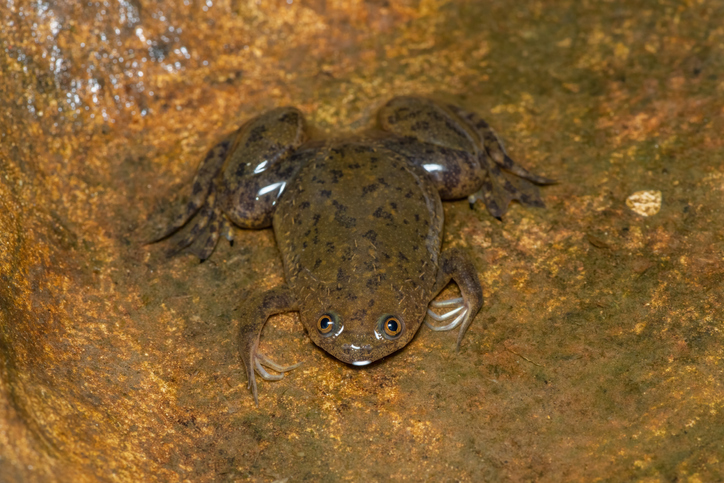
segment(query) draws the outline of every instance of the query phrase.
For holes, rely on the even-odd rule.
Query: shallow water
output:
[[[177,481],[459,480],[463,481],[718,480],[722,475],[724,423],[722,284],[724,269],[724,75],[724,6],[716,1],[559,2],[454,2],[212,1],[26,2],[7,0],[0,8],[0,136],[0,481]],[[262,335],[263,351],[284,364],[304,360],[304,365],[277,383],[260,382],[260,408],[254,407],[235,345],[236,308],[252,290],[283,283],[282,268],[271,231],[237,231],[234,247],[223,243],[204,265],[188,255],[166,259],[163,245],[140,244],[143,223],[188,184],[201,157],[213,141],[264,109],[289,104],[299,106],[322,135],[365,128],[377,107],[396,94],[430,94],[477,110],[499,131],[514,160],[561,183],[542,190],[547,210],[514,206],[502,223],[464,201],[445,204],[447,245],[470,249],[484,285],[485,305],[456,354],[454,333],[434,333],[424,328],[404,350],[374,365],[358,369],[335,361],[311,343],[294,315],[271,318]],[[628,195],[641,190],[662,191],[661,211],[644,218],[625,206]]]

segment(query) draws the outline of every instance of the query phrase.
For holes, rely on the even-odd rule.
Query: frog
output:
[[[498,135],[478,114],[457,105],[418,96],[404,96],[392,98],[377,111],[375,125],[364,132],[330,137],[314,136],[301,110],[290,106],[274,108],[248,120],[210,149],[196,172],[187,202],[179,205],[169,222],[159,228],[151,242],[171,238],[170,257],[184,250],[204,261],[210,257],[222,236],[233,244],[235,228],[252,229],[272,228],[283,264],[286,283],[270,289],[254,291],[238,308],[238,347],[255,405],[259,404],[256,375],[267,381],[279,380],[300,364],[281,365],[259,349],[261,330],[272,315],[296,312],[312,342],[341,362],[361,367],[380,360],[408,345],[423,323],[435,332],[457,329],[456,350],[483,304],[483,289],[470,255],[459,247],[442,248],[444,221],[442,201],[467,199],[472,209],[480,200],[491,216],[501,221],[513,200],[530,207],[545,207],[538,188],[556,181],[532,173],[509,157]],[[439,301],[435,299],[451,281],[458,286],[461,296]]]

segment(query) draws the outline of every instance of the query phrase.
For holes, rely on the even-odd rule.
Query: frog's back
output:
[[[275,235],[283,258],[289,284],[301,294],[308,285],[316,293],[321,286],[329,290],[358,287],[359,291],[376,290],[377,285],[398,287],[405,282],[426,287],[433,282],[441,241],[443,217],[440,199],[424,172],[396,153],[367,142],[348,141],[331,144],[321,149],[299,172],[280,201],[274,219]]]

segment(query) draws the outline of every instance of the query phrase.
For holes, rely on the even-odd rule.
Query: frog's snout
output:
[[[364,344],[344,343],[340,347],[345,356],[346,362],[350,363],[356,366],[363,366],[372,362],[370,357],[373,347],[369,344]]]
[[[359,366],[364,366],[369,364],[373,361],[366,359],[372,351],[372,345],[368,344],[362,344],[358,345],[350,343],[346,343],[341,346],[342,351],[349,357],[354,360],[350,362],[352,365]]]

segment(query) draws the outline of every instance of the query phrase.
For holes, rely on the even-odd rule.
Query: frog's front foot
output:
[[[427,314],[433,319],[438,322],[443,322],[454,318],[454,320],[446,325],[438,326],[432,324],[425,319],[425,325],[433,331],[447,331],[456,328],[466,318],[470,311],[469,307],[464,302],[464,298],[459,297],[440,301],[435,301],[431,302],[430,306],[436,308],[453,308],[447,312],[439,315],[429,308]]]
[[[239,344],[240,354],[245,367],[248,379],[248,386],[251,390],[256,404],[258,407],[258,396],[255,372],[263,379],[273,381],[282,379],[284,373],[299,367],[300,363],[287,366],[283,366],[273,361],[258,350],[259,340],[262,328],[271,315],[298,310],[298,305],[294,296],[288,287],[281,286],[253,296],[241,306],[239,333]],[[264,367],[271,369],[281,374],[275,375],[268,373]]]
[[[254,370],[249,370],[250,363],[247,367],[248,383],[247,387],[251,389],[254,396],[255,402],[258,406],[258,399],[255,373],[259,375],[262,379],[269,381],[277,381],[283,379],[284,373],[295,369],[302,365],[302,361],[288,366],[283,366],[275,362],[260,352],[256,351],[250,355],[252,360]],[[264,367],[277,371],[280,374],[270,374]]]
[[[448,331],[460,326],[456,346],[459,349],[464,334],[483,305],[483,297],[481,285],[476,271],[467,254],[460,249],[452,248],[443,252],[439,262],[439,268],[437,280],[433,293],[438,294],[450,281],[454,281],[460,289],[462,297],[429,303],[432,308],[451,308],[446,312],[440,315],[428,308],[428,316],[439,322],[445,322],[452,319],[452,321],[444,325],[433,325],[425,320],[425,324],[434,331]]]

